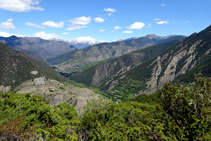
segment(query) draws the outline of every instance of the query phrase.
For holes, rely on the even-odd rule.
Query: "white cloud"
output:
[[[114,15],[112,13],[108,13],[108,16]]]
[[[122,31],[122,33],[133,33],[133,31]]]
[[[153,20],[155,21],[160,20],[162,19],[157,18],[155,19]]]
[[[190,21],[185,21],[182,23],[190,23]]]
[[[131,26],[126,28],[133,29],[141,29],[146,25],[144,23],[140,22],[136,22],[131,25],[129,25]]]
[[[13,21],[12,17],[11,19],[8,19],[7,22],[12,22]]]
[[[34,37],[39,37],[44,39],[48,39],[58,37],[56,36],[59,36],[54,33],[46,33],[45,31],[42,31],[38,32],[32,35],[36,36]]]
[[[147,25],[146,28],[151,28],[151,26],[152,28],[151,23]]]
[[[121,27],[119,26],[115,26],[114,29],[121,29]]]
[[[69,30],[73,30],[85,28],[88,26],[82,25],[69,25],[70,27],[66,29]]]
[[[26,25],[38,28],[46,28],[43,26],[37,25],[34,23],[28,22],[24,24]]]
[[[15,34],[9,34],[8,32],[4,32],[0,31],[0,36],[3,37],[9,37],[13,35],[17,36],[18,37],[23,37],[23,35]]]
[[[167,19],[166,21],[161,21],[155,23],[159,24],[169,24],[169,21]]]
[[[65,33],[61,33],[61,34],[66,35],[70,33],[66,32]]]
[[[12,24],[13,19],[8,19],[7,22],[4,22],[0,24],[0,27],[3,28],[7,29],[16,28],[13,23]]]
[[[86,25],[90,23],[91,22],[91,18],[89,17],[81,16],[83,17],[78,17],[68,21],[71,22],[73,24],[82,25]]]
[[[104,8],[104,11],[111,12],[115,12],[116,10],[117,9],[108,8]]]
[[[5,37],[9,37],[13,35],[6,32],[1,32],[0,30],[0,36]]]
[[[79,37],[75,39],[80,40],[82,40],[85,41],[83,40],[88,41],[94,41],[97,40],[88,36],[86,37]]]
[[[100,17],[96,17],[95,19],[94,17],[95,22],[104,23],[105,20],[104,19]]]
[[[45,10],[41,7],[36,5],[39,5],[39,0],[0,0],[0,9],[8,10],[12,12],[27,12],[31,10],[37,10],[42,11]]]
[[[104,29],[100,29],[100,32],[104,32],[106,30]]]
[[[51,21],[45,21],[47,22],[43,22],[42,25],[46,26],[59,28],[63,28],[64,24],[64,22],[56,22],[58,23]]]
[[[165,4],[160,4],[162,5],[158,5],[161,6],[165,6]]]

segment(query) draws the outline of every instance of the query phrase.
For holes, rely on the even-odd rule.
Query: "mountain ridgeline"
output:
[[[210,62],[211,60],[210,51],[211,53],[211,26],[210,26],[199,33],[195,33],[188,37],[182,40],[177,41],[173,41],[166,43],[153,46],[130,53],[120,57],[101,64],[95,66],[86,70],[81,73],[75,74],[69,77],[73,80],[77,82],[84,83],[87,85],[97,87],[106,92],[107,96],[115,100],[125,100],[131,98],[135,95],[145,93],[150,94],[162,87],[167,82],[179,83],[180,82],[193,82],[194,75],[200,72],[207,76],[211,76],[210,70],[211,68]]]
[[[118,57],[127,53],[143,48],[153,45],[170,41],[178,39],[182,39],[186,37],[184,36],[175,35],[162,37],[153,34],[151,35],[147,35],[147,36],[129,40],[120,41],[109,43],[102,43],[92,46],[80,50],[76,50],[65,54],[63,54],[54,58],[47,59],[48,62],[52,65],[58,69],[58,71],[70,73],[71,72],[78,72],[97,64],[98,62],[106,60],[112,58]]]
[[[7,45],[16,50],[21,51],[25,53],[30,56],[32,53],[32,52],[37,54],[36,56],[38,55],[41,57],[37,57],[36,58],[33,54],[31,57],[35,57],[35,58],[32,59],[36,59],[40,61],[39,58],[45,59],[55,57],[61,54],[66,53],[72,51],[76,49],[74,46],[70,46],[64,43],[58,41],[52,40],[45,40],[41,38],[35,37],[20,37],[13,36],[9,37],[0,37],[0,42],[7,44]],[[27,54],[28,52],[29,54]]]

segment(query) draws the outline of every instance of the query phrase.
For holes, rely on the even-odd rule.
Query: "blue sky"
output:
[[[0,36],[4,36],[7,37],[12,35],[33,37],[34,36],[40,37],[47,39],[57,37],[62,38],[67,40],[72,39],[92,40],[101,41],[108,41],[108,42],[120,39],[124,39],[134,37],[144,36],[148,34],[155,34],[159,36],[173,35],[175,34],[188,36],[193,33],[200,31],[211,25],[211,0],[0,0]]]

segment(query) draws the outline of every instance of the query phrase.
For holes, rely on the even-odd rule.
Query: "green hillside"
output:
[[[38,77],[45,76],[45,78],[50,79],[54,79],[60,81],[68,81],[68,79],[67,79],[62,76],[57,72],[50,67],[49,65],[44,62],[40,62],[33,59],[29,57],[25,54],[21,52],[15,50],[0,42],[0,85],[9,86],[11,86],[12,89],[19,85],[21,83],[27,80],[31,80]],[[32,71],[36,71],[39,72],[35,75],[31,73]]]

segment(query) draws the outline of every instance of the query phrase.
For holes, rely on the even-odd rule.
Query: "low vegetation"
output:
[[[30,94],[21,95],[10,92],[0,94],[0,140],[82,140],[131,140],[129,141],[138,140],[188,140],[192,141],[197,140],[211,140],[211,94],[211,79],[207,79],[200,74],[195,79],[194,83],[187,85],[182,85],[174,86],[169,83],[166,83],[163,88],[150,95],[143,94],[135,97],[131,100],[126,102],[115,103],[111,100],[107,100],[103,99],[90,101],[81,112],[80,117],[77,113],[74,107],[70,106],[65,103],[52,107],[49,106],[49,101],[37,95],[30,96]],[[100,91],[97,89],[92,89],[95,91]]]

